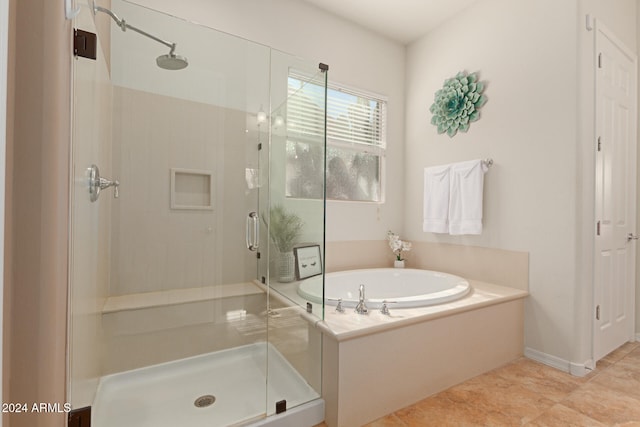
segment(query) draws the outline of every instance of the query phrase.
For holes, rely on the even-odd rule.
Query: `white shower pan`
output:
[[[308,421],[310,425],[321,422],[324,405],[318,394],[271,344],[257,343],[107,376],[101,378],[93,408],[92,423],[95,427],[206,427],[242,425],[291,425],[283,419],[289,414],[300,417],[300,411],[295,408],[308,402],[318,400],[312,411],[315,415]],[[275,412],[275,402],[287,399],[288,412],[265,418],[265,401],[268,416]],[[210,406],[198,407],[194,403],[201,396],[212,396],[216,399]],[[277,424],[271,423],[270,419],[281,419]]]

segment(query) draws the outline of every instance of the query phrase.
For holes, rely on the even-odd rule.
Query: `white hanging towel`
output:
[[[484,175],[488,169],[485,163],[481,160],[472,160],[451,165],[450,181],[449,220],[449,225],[448,232],[452,235],[460,235],[467,234],[478,235],[482,233],[483,188]]]
[[[448,222],[449,214],[450,182],[450,165],[443,165],[425,168],[424,173],[424,200],[423,229],[426,232],[443,233],[449,233],[449,226]]]

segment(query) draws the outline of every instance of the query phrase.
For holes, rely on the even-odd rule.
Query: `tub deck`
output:
[[[430,320],[514,300],[522,299],[528,296],[528,291],[497,285],[475,280],[469,280],[471,291],[460,299],[445,303],[425,307],[403,308],[394,308],[393,304],[389,304],[390,316],[382,315],[377,309],[370,310],[368,315],[357,315],[352,308],[346,308],[344,313],[335,312],[335,306],[325,305],[324,310],[324,320],[318,321],[314,318],[322,319],[322,308],[320,304],[313,304],[313,317],[310,316],[310,321],[316,321],[316,325],[323,333],[330,336],[337,341],[343,341],[359,337]],[[297,292],[298,282],[283,284],[279,283],[271,284],[272,288],[301,307],[305,307],[306,301]]]
[[[346,313],[337,313],[333,307],[325,306],[325,318],[323,322],[318,322],[317,326],[326,334],[331,336],[338,341],[343,341],[375,333],[456,314],[463,312],[523,298],[527,296],[528,292],[478,281],[470,280],[471,290],[467,295],[455,301],[424,307],[395,309],[393,304],[389,304],[390,316],[384,315],[377,310],[370,310],[369,314],[364,316],[355,314],[352,310],[347,309]]]

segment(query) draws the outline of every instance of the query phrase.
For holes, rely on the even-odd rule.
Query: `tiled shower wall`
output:
[[[110,295],[117,295],[244,282],[255,277],[255,254],[247,255],[244,246],[245,220],[245,199],[256,203],[257,194],[249,194],[245,178],[245,169],[252,159],[245,158],[245,146],[250,136],[246,131],[246,113],[205,104],[114,86],[113,152],[115,177],[120,180],[120,197],[114,204],[112,237]],[[179,168],[207,172],[213,174],[213,192],[212,209],[172,209],[170,205],[170,168]]]

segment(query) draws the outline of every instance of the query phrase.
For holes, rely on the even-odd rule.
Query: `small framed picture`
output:
[[[319,245],[308,245],[294,248],[296,275],[297,279],[299,280],[318,275],[322,273],[322,267],[320,247]]]

